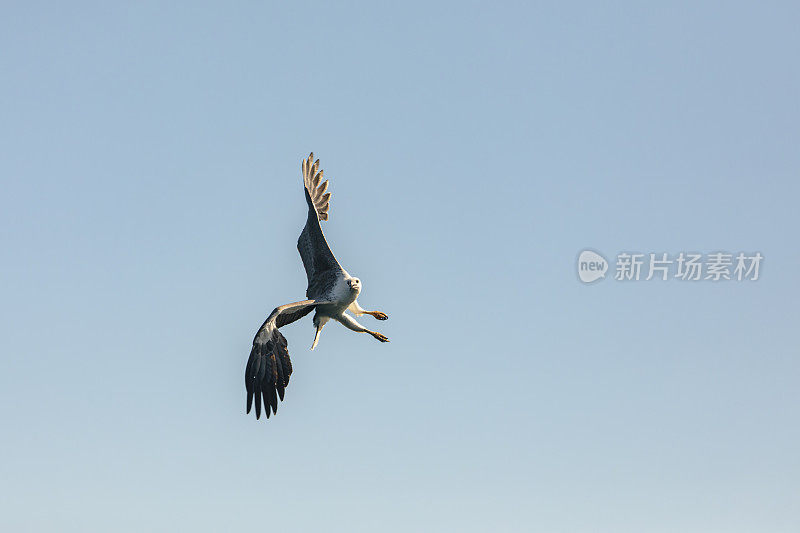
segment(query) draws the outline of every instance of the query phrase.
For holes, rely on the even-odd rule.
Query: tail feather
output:
[[[314,339],[310,350],[314,350],[317,346],[321,330],[322,330],[322,326],[318,326],[316,330]]]
[[[318,343],[321,331],[326,323],[328,322],[329,318],[324,316],[320,316],[319,314],[315,314],[313,321],[313,323],[316,329],[314,340],[310,350],[314,350]]]

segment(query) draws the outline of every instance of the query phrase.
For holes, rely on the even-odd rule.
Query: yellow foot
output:
[[[387,320],[389,316],[384,313],[376,311],[368,313],[370,314],[375,318],[379,320]]]
[[[369,332],[373,337],[382,342],[389,342],[389,340],[387,337],[380,333],[374,332]]]

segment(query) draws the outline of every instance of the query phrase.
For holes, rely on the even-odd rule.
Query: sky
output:
[[[0,529],[7,531],[229,531],[250,528],[287,532],[523,531],[548,533],[795,532],[800,528],[800,352],[797,341],[800,251],[796,239],[800,132],[799,8],[792,2],[547,3],[517,2],[116,2],[32,2],[3,2],[0,20],[0,436]],[[360,304],[389,314],[389,321],[360,320],[392,339],[387,345],[331,322],[313,353],[310,319],[285,327],[295,372],[277,415],[267,421],[245,415],[244,368],[254,333],[273,307],[305,298],[306,279],[295,246],[306,217],[299,168],[310,150],[320,159],[334,197],[324,232],[341,264],[363,282]],[[619,252],[676,253],[759,252],[764,256],[758,281],[616,281],[613,264]],[[585,248],[599,252],[611,263],[606,277],[588,285],[578,280],[576,258]]]

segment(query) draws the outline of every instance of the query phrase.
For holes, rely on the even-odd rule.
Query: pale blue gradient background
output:
[[[0,18],[0,215],[1,219],[0,528],[5,531],[294,531],[795,532],[800,528],[800,351],[797,343],[800,80],[796,3],[560,3],[558,7],[520,3],[424,2],[378,7],[372,2],[7,3]],[[391,315],[376,328],[392,338],[388,346],[329,324],[315,352],[309,320],[286,329],[296,372],[276,418],[264,422],[244,415],[243,371],[253,334],[273,306],[304,297],[305,277],[294,245],[305,218],[298,163],[311,149],[320,157],[335,194],[327,235],[342,264],[365,281],[361,303]],[[766,257],[757,283],[578,283],[574,259],[585,246],[604,252],[759,251]]]

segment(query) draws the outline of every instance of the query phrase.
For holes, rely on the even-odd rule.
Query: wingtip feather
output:
[[[285,389],[289,382],[292,371],[292,367],[288,352],[288,344],[284,336],[276,328],[271,331],[268,340],[265,335],[257,336],[246,367],[245,382],[247,391],[246,410],[247,415],[253,410],[253,402],[255,402],[255,419],[259,420],[262,413],[262,406],[267,419],[276,414],[279,402],[284,401]]]

